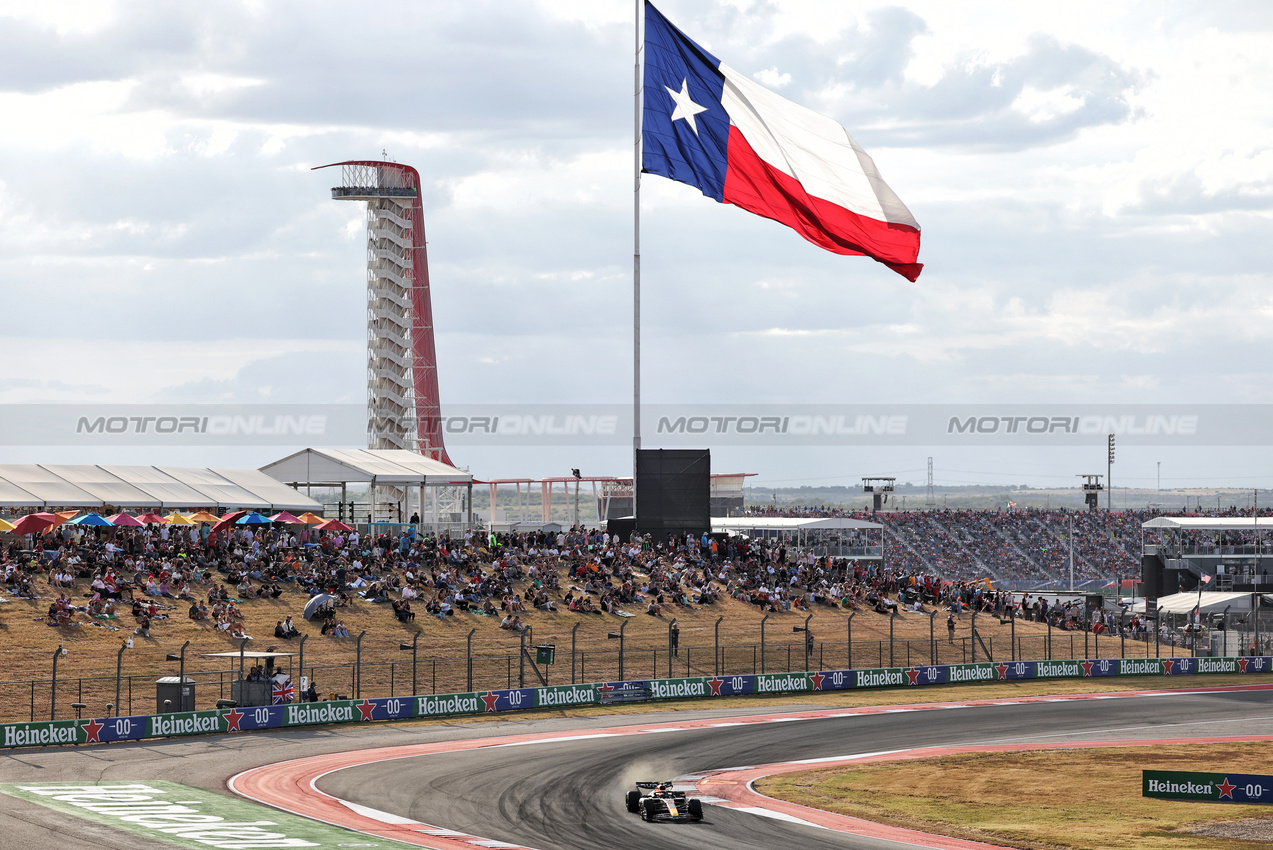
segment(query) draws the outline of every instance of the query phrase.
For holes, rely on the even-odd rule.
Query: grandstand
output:
[[[1140,525],[1161,514],[1156,510],[1133,510],[1113,513],[1058,509],[966,510],[921,510],[884,512],[844,511],[831,508],[778,510],[759,507],[748,510],[751,516],[838,516],[874,521],[883,527],[886,563],[898,572],[936,574],[948,580],[968,580],[985,577],[1001,582],[1063,582],[1070,578],[1070,551],[1071,527],[1073,543],[1073,575],[1076,582],[1126,580],[1140,577]]]

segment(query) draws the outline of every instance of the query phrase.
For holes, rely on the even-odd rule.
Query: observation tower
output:
[[[407,449],[453,466],[445,450],[440,414],[437,369],[420,180],[416,168],[388,161],[346,161],[313,168],[341,167],[341,185],[331,188],[333,199],[365,202],[367,206],[367,305],[368,447],[372,449]]]

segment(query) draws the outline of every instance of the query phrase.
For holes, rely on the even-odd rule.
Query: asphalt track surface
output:
[[[709,728],[508,747],[494,747],[380,762],[330,773],[317,783],[322,791],[355,803],[481,837],[544,850],[587,848],[809,848],[897,848],[910,845],[846,835],[710,805],[701,824],[647,824],[625,810],[621,801],[631,782],[696,774],[706,770],[927,746],[1245,736],[1267,733],[1273,716],[1273,689],[998,705]],[[334,727],[90,747],[22,750],[0,753],[0,782],[164,779],[224,793],[228,778],[244,770],[285,760],[357,749],[506,736],[580,732],[617,726],[791,712],[792,706],[775,703],[771,710],[754,706],[618,717],[526,715],[490,723]],[[0,804],[0,848],[129,849],[139,846],[136,837],[11,798]],[[1057,776],[1058,784],[1081,781],[1081,777]]]
[[[900,848],[914,845],[848,835],[709,805],[700,824],[646,824],[622,806],[623,795],[636,780],[656,780],[731,767],[919,747],[969,744],[1223,736],[1263,733],[1273,717],[1273,691],[1238,692],[1121,698],[962,708],[675,731],[652,734],[492,748],[387,761],[335,772],[318,781],[319,789],[341,799],[477,836],[547,850],[625,847],[634,850],[736,850],[741,847],[860,848]],[[1057,776],[1057,783],[1081,781],[1081,777]]]

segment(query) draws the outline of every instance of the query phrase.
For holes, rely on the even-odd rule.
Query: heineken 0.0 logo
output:
[[[1142,780],[1142,797],[1148,797],[1199,802],[1242,803],[1266,804],[1273,803],[1273,776],[1235,773],[1207,773],[1201,772],[1144,770]]]

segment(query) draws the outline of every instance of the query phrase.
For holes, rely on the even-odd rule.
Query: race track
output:
[[[742,848],[746,847],[873,848],[915,846],[843,834],[710,805],[702,824],[646,824],[623,808],[622,796],[636,780],[680,777],[715,769],[919,747],[1256,736],[1273,729],[1273,685],[1253,689],[1129,696],[1024,699],[1006,703],[896,711],[826,706],[825,712],[854,716],[780,722],[760,715],[787,716],[816,709],[814,705],[735,708],[721,702],[699,711],[664,712],[645,715],[579,717],[539,714],[506,717],[495,723],[365,725],[150,741],[135,744],[9,751],[0,756],[0,781],[168,780],[224,794],[229,777],[286,760],[298,766],[315,757],[358,759],[370,748],[436,748],[433,754],[384,760],[327,773],[315,782],[320,791],[362,806],[484,839],[543,850],[587,848]],[[1,846],[82,849],[137,847],[134,836],[9,798],[0,809]],[[295,810],[303,802],[294,795],[279,806]],[[553,743],[533,740],[552,735],[574,738]],[[1081,781],[1081,777],[1057,776],[1057,783]],[[512,737],[514,746],[487,746]],[[672,730],[628,732],[662,726]],[[457,838],[453,846],[475,846]]]
[[[1008,704],[706,728],[488,748],[379,762],[334,772],[320,779],[318,789],[341,799],[468,834],[544,850],[599,848],[734,850],[740,847],[899,848],[907,845],[775,820],[716,806],[708,806],[705,823],[693,825],[646,824],[623,808],[621,799],[633,781],[661,779],[732,767],[908,748],[967,744],[1237,736],[1261,734],[1273,716],[1269,691],[1234,692]],[[1057,776],[1058,783],[1078,778]]]

